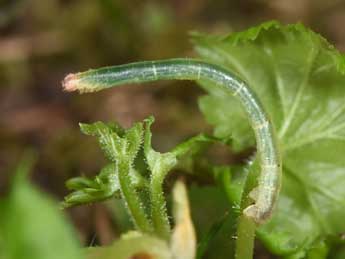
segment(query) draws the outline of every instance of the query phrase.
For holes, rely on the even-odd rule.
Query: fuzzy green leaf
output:
[[[345,209],[345,161],[343,157],[345,150],[345,82],[344,57],[319,35],[305,28],[300,24],[283,26],[276,22],[269,22],[249,30],[224,37],[207,36],[194,34],[193,39],[198,53],[204,59],[228,68],[248,83],[258,96],[272,120],[279,138],[283,162],[283,184],[277,210],[272,220],[258,230],[259,236],[269,249],[276,254],[292,254],[309,248],[317,239],[326,235],[335,235],[345,231]],[[254,145],[254,136],[244,116],[244,112],[237,101],[224,92],[209,84],[200,82],[210,95],[200,99],[200,107],[209,122],[216,127],[215,134],[219,137],[228,137],[230,132],[237,150]]]
[[[116,164],[107,164],[101,171],[94,179],[90,179],[86,177],[77,177],[69,179],[66,183],[66,187],[70,190],[75,191],[68,195],[64,198],[63,207],[68,207],[101,201],[108,199],[112,197],[120,197],[120,189]],[[130,172],[133,187],[139,189],[144,187],[148,184],[146,181],[133,167]]]
[[[168,173],[182,160],[187,156],[192,156],[211,143],[217,140],[216,138],[205,136],[207,135],[199,135],[188,140],[176,146],[171,152],[161,153],[154,150],[151,143],[152,134],[150,129],[153,122],[154,122],[154,118],[151,116],[145,120],[144,154],[151,174],[150,188],[151,208],[151,215],[154,226],[158,235],[166,239],[168,239],[170,235],[170,229],[169,222],[166,210],[166,204],[163,192],[163,182]]]
[[[134,161],[142,145],[143,137],[143,123],[136,123],[130,128],[125,130],[116,124],[106,124],[101,122],[97,122],[92,124],[80,124],[81,131],[85,134],[97,137],[100,145],[108,159],[114,164],[103,170],[100,175],[95,178],[94,183],[90,184],[89,180],[79,178],[69,183],[70,187],[75,187],[75,192],[66,197],[65,206],[79,204],[96,201],[108,198],[120,192],[128,211],[136,228],[144,232],[152,232],[151,224],[146,214],[146,210],[137,192],[137,187],[145,183],[145,180],[136,171],[134,167]],[[82,190],[77,188],[86,184]],[[135,183],[139,179],[140,184]]]
[[[7,259],[24,259],[28,258],[43,259],[62,259],[78,259],[82,258],[77,240],[77,236],[59,210],[57,204],[40,192],[29,183],[27,179],[27,171],[29,170],[28,161],[24,161],[20,165],[18,169],[9,195],[0,202],[1,211],[0,218],[0,248],[1,246],[0,258]]]
[[[150,189],[151,211],[151,216],[157,235],[163,238],[168,239],[170,235],[170,227],[167,213],[166,204],[163,192],[163,183],[166,176],[171,169],[176,165],[177,161],[176,156],[172,153],[160,153],[156,151],[152,148],[151,142],[152,134],[150,128],[155,119],[151,116],[145,120],[144,152],[149,169],[151,173]]]
[[[144,145],[144,151],[147,161],[148,165],[153,177],[157,176],[155,175],[161,175],[158,177],[160,177],[164,178],[168,172],[169,171],[175,166],[177,162],[176,157],[173,153],[168,152],[163,154],[156,151],[152,148],[151,142],[152,134],[150,128],[153,122],[154,122],[154,118],[151,116],[145,120],[146,124],[145,136]]]
[[[215,137],[204,134],[199,134],[177,145],[176,147],[172,149],[171,153],[172,153],[178,158],[182,158],[186,156],[193,156],[201,151],[205,150],[206,148],[210,146],[210,144],[218,142],[225,142],[220,139]]]
[[[94,180],[89,179],[85,177],[78,177],[70,179],[66,183],[67,188],[75,191],[70,194],[64,198],[63,206],[67,207],[100,201],[110,198],[113,196],[119,196],[120,190],[116,168],[115,164],[110,164],[103,168],[98,176],[96,176]]]
[[[84,134],[98,137],[99,143],[106,156],[110,161],[115,162],[120,159],[127,159],[132,162],[135,158],[137,154],[140,147],[142,141],[143,127],[142,123],[136,123],[133,127],[126,131],[125,131],[120,127],[116,124],[106,124],[102,122],[97,122],[92,124],[86,124],[80,123],[81,130]]]

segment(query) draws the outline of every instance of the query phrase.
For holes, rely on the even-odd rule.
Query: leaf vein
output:
[[[303,92],[304,92],[308,82],[309,78],[309,77],[313,63],[318,52],[319,51],[312,47],[308,58],[307,68],[302,81],[298,89],[297,93],[293,102],[293,104],[287,117],[279,131],[279,137],[281,138],[285,135],[291,124],[303,96]]]

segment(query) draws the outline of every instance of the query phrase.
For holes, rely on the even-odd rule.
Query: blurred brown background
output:
[[[203,92],[192,83],[159,82],[146,87],[136,86],[84,95],[63,93],[60,82],[66,74],[109,65],[121,64],[132,61],[193,56],[192,46],[189,41],[188,33],[192,30],[210,33],[225,34],[235,30],[240,30],[267,20],[276,19],[284,23],[300,21],[324,36],[340,50],[345,50],[345,1],[339,0],[191,0],[168,0],[164,1],[142,0],[0,0],[0,188],[3,192],[8,184],[11,173],[25,150],[32,149],[39,155],[31,178],[43,189],[60,200],[67,193],[64,184],[66,179],[81,174],[94,175],[104,163],[104,159],[94,139],[81,135],[78,128],[78,122],[108,121],[115,120],[126,126],[151,114],[155,114],[156,122],[153,129],[155,146],[160,150],[166,150],[180,140],[201,131],[210,131],[197,109],[197,96]],[[80,232],[81,240],[87,245],[97,237],[98,244],[106,244],[119,234],[111,215],[103,205],[94,205],[69,210]]]

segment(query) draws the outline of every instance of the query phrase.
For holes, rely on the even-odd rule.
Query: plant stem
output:
[[[119,181],[122,197],[124,200],[127,208],[135,226],[142,232],[148,233],[152,233],[152,227],[150,222],[148,219],[143,206],[140,201],[135,189],[133,187],[129,173],[131,166],[129,161],[119,161],[118,165],[118,175]]]
[[[163,195],[163,191],[162,187],[165,174],[163,175],[160,174],[158,175],[153,172],[151,180],[150,190],[151,200],[151,214],[154,227],[156,234],[164,239],[168,240],[170,236],[170,226],[167,214],[166,208],[166,204],[165,199]]]
[[[251,220],[243,214],[239,217],[239,221],[237,231],[236,249],[235,256],[236,259],[252,259],[253,257],[254,245],[255,234],[256,224]]]
[[[242,213],[239,217],[237,228],[237,235],[236,244],[235,259],[252,259],[253,257],[255,236],[256,227],[256,223],[246,216],[246,215]],[[251,204],[253,200],[249,196],[250,191],[257,185],[257,181],[259,172],[259,166],[258,159],[255,159],[253,163],[250,168],[250,171],[247,177],[242,195],[241,210],[242,210]]]

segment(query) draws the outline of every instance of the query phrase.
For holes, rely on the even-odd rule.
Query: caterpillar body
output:
[[[205,80],[211,82],[217,86],[227,90],[236,98],[241,102],[247,114],[256,137],[257,153],[259,157],[261,172],[258,181],[258,186],[250,192],[250,196],[255,200],[253,204],[244,209],[243,213],[258,224],[266,222],[271,216],[278,198],[281,182],[281,162],[273,127],[263,107],[253,91],[248,87],[246,83],[227,70],[219,66],[205,62],[193,59],[171,59],[167,60],[138,62],[124,65],[109,67],[68,75],[63,82],[63,86],[66,91],[73,91],[77,90],[82,93],[97,91],[115,86],[132,83],[140,83],[161,80]]]

